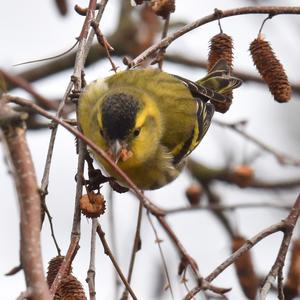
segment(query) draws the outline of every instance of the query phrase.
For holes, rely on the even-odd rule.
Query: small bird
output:
[[[223,95],[241,85],[241,80],[231,76],[225,60],[219,60],[206,76],[198,81],[194,82],[176,75],[172,75],[157,69],[126,70],[104,79],[97,80],[88,85],[80,96],[78,110],[79,123],[83,134],[108,153],[122,170],[126,173],[139,188],[147,190],[159,189],[176,178],[184,167],[187,156],[196,148],[209,128],[214,111],[214,105],[207,102],[211,99],[218,102],[223,102],[229,100]],[[95,155],[96,160],[104,167],[109,174],[114,177],[122,184],[126,185],[122,179],[116,173],[100,156]]]

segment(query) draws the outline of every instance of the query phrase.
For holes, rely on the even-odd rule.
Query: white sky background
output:
[[[83,18],[71,10],[66,18],[60,18],[52,1],[11,1],[2,1],[0,14],[1,28],[0,66],[12,71],[20,72],[23,67],[11,68],[13,64],[49,56],[62,52],[73,44],[81,29]],[[279,104],[273,100],[266,87],[246,82],[235,94],[233,105],[225,115],[216,114],[216,119],[232,121],[249,119],[248,131],[266,143],[299,158],[299,133],[296,121],[300,111],[300,102],[295,95],[289,104]],[[52,164],[47,202],[52,215],[58,241],[64,254],[68,246],[72,220],[75,185],[74,178],[77,164],[73,137],[63,129],[59,129]],[[201,273],[207,275],[230,254],[227,234],[213,216],[205,212],[171,215],[168,220],[187,249],[199,264]],[[15,299],[25,288],[22,271],[11,278],[3,275],[19,263],[19,212],[13,184],[3,160],[3,148],[0,148],[0,197],[2,205],[0,212],[0,279],[1,299]],[[271,42],[275,52],[282,62],[292,82],[299,80],[298,68],[300,61],[298,52],[300,16],[278,16],[267,22],[263,31],[267,40]],[[234,152],[233,163],[239,164],[256,148],[229,131],[212,126],[204,140],[194,153],[194,157],[213,166],[223,166],[226,162],[225,152]],[[142,232],[142,250],[138,253],[133,280],[133,287],[140,300],[155,299],[152,286],[156,281],[160,259],[152,230],[144,217]],[[235,44],[235,67],[257,74],[248,51],[250,42],[254,39],[265,16],[259,15],[246,15],[222,20],[223,31],[232,36]],[[121,265],[126,271],[132,245],[137,209],[137,200],[130,196],[116,195],[114,216],[116,220],[118,255]],[[219,31],[216,21],[193,31],[171,45],[169,52],[183,53],[196,59],[207,58],[209,39]],[[248,237],[285,217],[286,212],[267,209],[252,209],[237,212],[231,219],[240,232]],[[221,1],[177,0],[177,10],[171,17],[175,20],[191,21],[213,12],[213,8],[225,9],[249,5],[249,1]],[[297,197],[297,190],[286,193],[245,192],[231,186],[216,186],[225,203],[271,200],[292,202]],[[184,191],[191,181],[186,173],[174,182],[161,190],[146,193],[149,197],[163,207],[177,207],[185,204]],[[113,299],[113,272],[108,259],[103,253],[102,246],[97,242],[96,288],[98,299]],[[252,164],[257,177],[272,180],[300,174],[298,169],[277,166],[274,158],[266,154]],[[278,235],[263,241],[253,251],[256,269],[264,276],[274,261],[280,240]],[[91,222],[82,217],[82,230],[81,247],[74,261],[74,273],[86,287],[85,281],[89,260],[89,243]],[[28,141],[34,160],[39,181],[42,175],[50,133],[46,131],[28,132]],[[49,98],[62,97],[73,70],[68,70],[56,76],[34,83],[34,87]],[[179,261],[169,240],[157,224],[160,237],[166,241],[162,244],[169,266],[176,299],[181,299],[185,293],[176,274]],[[107,35],[113,32],[117,17],[119,0],[110,0],[101,23],[101,30]],[[245,299],[235,283],[235,273],[231,267],[213,282],[224,287],[236,286],[229,294],[230,299]],[[46,220],[42,234],[42,248],[45,265],[56,253]],[[165,70],[194,80],[201,77],[205,72],[172,64],[164,63]],[[110,65],[106,60],[86,70],[86,81],[109,74]],[[298,5],[300,1],[263,1],[269,5]],[[100,219],[109,239],[108,212]],[[70,8],[77,3],[85,7],[88,1],[70,1]],[[29,97],[26,93],[16,89],[13,94]],[[172,299],[167,291],[163,299]],[[120,66],[122,61],[116,61]]]

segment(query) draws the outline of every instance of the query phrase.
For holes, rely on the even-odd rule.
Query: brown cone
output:
[[[68,276],[63,278],[57,292],[57,297],[59,298],[53,298],[56,300],[85,300],[87,299],[84,292],[83,288],[81,284],[76,277],[72,275],[68,275]]]
[[[231,91],[228,92],[223,94],[226,98],[227,98],[225,102],[217,102],[213,100],[209,101],[214,104],[215,108],[215,110],[221,113],[226,113],[229,109],[232,103],[233,96],[233,92]]]
[[[56,256],[50,260],[48,265],[47,280],[48,285],[50,288],[57,274],[62,263],[64,259],[64,256]],[[66,275],[69,275],[71,272],[71,267],[66,271]]]
[[[101,194],[97,194],[93,192],[89,192],[89,193],[82,196],[80,200],[80,207],[81,211],[86,217],[90,218],[94,218],[98,217],[105,212],[105,201],[102,195]]]
[[[244,188],[250,186],[253,181],[253,178],[254,174],[253,170],[250,166],[246,165],[238,165],[233,168],[232,173],[233,179],[234,181],[239,187]]]
[[[219,59],[224,59],[227,63],[230,68],[230,71],[232,71],[233,63],[233,42],[231,37],[224,33],[220,33],[216,35],[210,40],[210,49],[208,57],[208,72],[214,66]]]
[[[299,296],[300,280],[300,240],[299,238],[295,240],[294,241],[292,246],[290,264],[288,273],[287,277],[287,281],[284,286],[284,291],[285,299],[288,300],[294,299],[298,294]]]
[[[271,47],[271,45],[260,36],[250,44],[250,50],[253,61],[256,67],[263,79],[267,84],[271,93],[274,97],[277,102],[287,102],[291,97],[291,88],[286,74],[281,63],[276,57]]]
[[[208,70],[209,72],[219,59],[224,59],[227,63],[230,69],[230,72],[232,72],[233,64],[233,42],[231,37],[224,33],[219,33],[213,37],[210,41],[210,49],[208,57]],[[227,112],[230,107],[232,103],[233,95],[232,91],[231,91],[223,95],[227,97],[227,101],[223,103],[217,102],[211,100],[211,103],[213,103],[216,111],[223,113]]]
[[[163,17],[165,19],[172,13],[175,11],[175,0],[151,0],[150,4],[152,9],[156,15]]]
[[[247,251],[234,262],[234,264],[239,281],[242,289],[244,293],[248,298],[249,299],[255,299],[258,287],[259,286],[257,277],[255,273],[252,261],[252,258],[249,252],[250,251]],[[232,252],[234,252],[238,250],[246,241],[245,237],[239,236],[235,236],[232,241]]]
[[[199,204],[202,196],[203,194],[203,189],[200,185],[196,184],[192,184],[186,189],[185,193],[188,200],[190,204],[190,205],[195,206]]]

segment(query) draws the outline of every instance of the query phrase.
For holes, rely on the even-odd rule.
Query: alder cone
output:
[[[208,60],[208,71],[210,71],[219,59],[224,59],[227,63],[231,73],[233,66],[233,42],[232,38],[228,35],[224,33],[219,33],[213,37],[210,41]],[[221,113],[224,113],[228,111],[232,103],[233,95],[232,91],[231,91],[223,95],[227,98],[227,101],[222,103],[211,100],[215,107],[215,110]]]
[[[102,195],[101,194],[97,194],[93,192],[89,192],[88,194],[83,195],[80,199],[80,207],[81,211],[86,217],[90,218],[94,218],[98,217],[105,212],[105,201]]]
[[[155,14],[164,18],[165,19],[172,13],[175,11],[175,0],[151,0],[150,5]]]
[[[83,288],[81,284],[76,277],[72,275],[67,275],[69,276],[64,277],[61,282],[57,292],[57,295],[55,295],[54,300],[87,300]]]
[[[233,179],[238,186],[242,188],[244,188],[250,186],[253,181],[253,177],[254,173],[252,168],[250,166],[246,165],[237,165],[239,166],[235,166],[232,171]]]
[[[226,98],[226,101],[224,102],[217,102],[213,100],[210,100],[210,101],[214,106],[216,111],[217,111],[221,113],[226,113],[229,109],[232,103],[233,97],[233,92],[231,91],[228,92],[223,94]]]
[[[290,264],[286,282],[284,285],[284,291],[285,299],[288,300],[294,299],[298,294],[299,296],[300,280],[300,240],[299,238],[295,240],[294,241],[292,246]]]
[[[67,14],[68,10],[67,1],[65,0],[55,0],[57,8],[58,8],[59,12],[62,16],[65,16]]]
[[[47,281],[49,288],[50,288],[56,276],[63,261],[65,257],[63,256],[56,256],[49,261],[48,266],[47,277]],[[71,272],[71,266],[70,268],[66,270],[66,275],[69,275]]]
[[[259,286],[258,279],[255,273],[253,265],[252,258],[248,250],[234,262],[234,264],[239,282],[244,293],[249,299],[255,299],[256,294]],[[245,237],[239,236],[235,236],[232,241],[232,252],[237,251],[246,241]]]
[[[291,87],[286,74],[282,65],[275,55],[270,44],[266,41],[260,36],[250,44],[250,50],[253,61],[256,67],[263,79],[267,84],[270,91],[274,97],[277,102],[287,102],[291,97]]]
[[[200,185],[196,184],[192,184],[186,189],[185,194],[191,206],[196,206],[199,204],[204,191],[203,192],[203,188]]]
[[[211,69],[216,63],[219,59],[224,59],[227,63],[230,69],[230,71],[232,71],[233,63],[233,42],[231,37],[224,33],[220,33],[216,35],[210,40],[210,45],[209,47],[210,49],[208,57],[208,71],[212,70]]]

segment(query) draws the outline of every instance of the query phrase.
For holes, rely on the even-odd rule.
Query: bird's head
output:
[[[157,135],[160,130],[156,130],[158,125],[156,118],[152,115],[153,109],[149,109],[149,104],[146,100],[146,104],[139,96],[128,93],[116,93],[105,96],[99,111],[98,120],[100,134],[104,140],[108,152],[114,160],[116,162],[120,161],[120,163],[124,162],[130,159],[131,162],[137,162],[146,159],[153,150],[152,150],[155,145],[153,138],[158,141]]]

